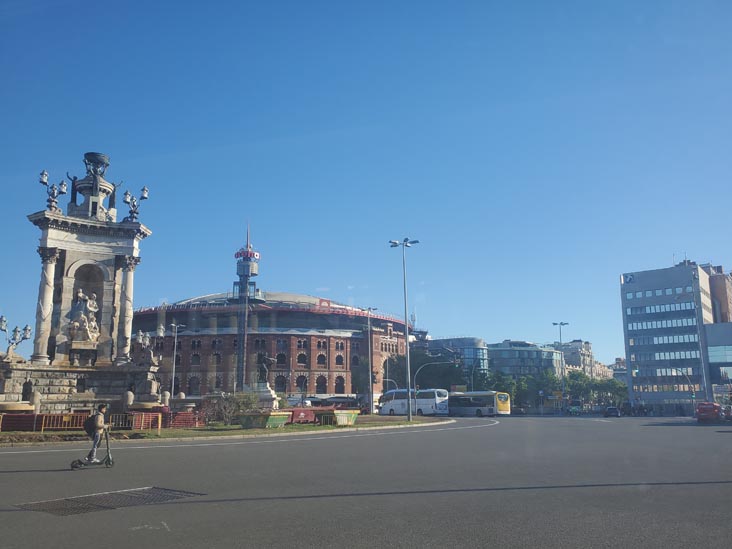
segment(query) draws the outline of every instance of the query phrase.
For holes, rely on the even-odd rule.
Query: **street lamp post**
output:
[[[553,322],[552,324],[559,327],[559,338],[561,358],[562,385],[562,410],[564,410],[565,404],[566,390],[565,367],[564,355],[563,350],[562,331],[562,327],[568,325],[569,323],[559,321],[561,322]]]
[[[406,248],[410,247],[420,242],[417,240],[411,240],[405,237],[401,242],[394,240],[389,241],[390,247],[402,247],[403,255],[403,282],[404,304],[405,334],[405,345],[407,396],[411,397],[410,352],[409,337],[408,302],[407,297],[406,253]],[[407,399],[407,421],[412,422],[412,413],[411,398]]]
[[[420,371],[427,366],[441,364],[447,364],[456,365],[456,363],[452,361],[438,361],[436,362],[429,362],[424,364],[419,367],[414,376],[414,383],[415,391],[417,390],[418,386],[416,382],[417,381],[417,377]]]
[[[178,332],[180,328],[184,328],[187,326],[180,324],[176,324],[174,321],[170,326],[172,327],[174,335],[174,344],[172,362],[171,390],[171,398],[173,398],[175,391],[175,373],[177,354],[177,342]]]
[[[369,414],[373,414],[374,400],[374,394],[373,390],[374,374],[373,360],[372,343],[371,318],[371,312],[378,309],[374,307],[369,307],[366,309],[367,313],[368,333],[368,358],[369,370],[368,374],[369,394]]]
[[[26,325],[22,331],[16,325],[12,332],[12,337],[8,333],[8,329],[7,320],[4,316],[0,315],[0,331],[6,332],[5,333],[8,346],[6,352],[6,358],[13,357],[15,348],[23,341],[28,340],[31,336],[32,330],[30,326]]]
[[[398,390],[398,384],[393,380],[388,378],[384,378],[383,382],[384,381],[386,383],[390,382],[394,384],[396,389]]]

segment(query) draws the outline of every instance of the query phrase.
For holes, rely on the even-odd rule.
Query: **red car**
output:
[[[702,402],[697,405],[697,418],[698,422],[717,421],[724,418],[721,405],[713,402]]]

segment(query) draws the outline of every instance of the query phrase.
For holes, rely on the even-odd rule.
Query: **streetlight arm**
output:
[[[427,366],[439,364],[456,364],[455,362],[439,361],[437,362],[429,362],[420,366],[414,375],[414,382],[413,384],[415,388],[415,392],[417,389],[417,383],[416,385],[417,376],[421,370]]]

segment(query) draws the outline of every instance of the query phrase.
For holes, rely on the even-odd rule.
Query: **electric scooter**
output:
[[[71,464],[71,469],[74,470],[87,467],[101,466],[105,466],[106,468],[110,468],[114,466],[114,461],[111,454],[109,439],[109,430],[104,428],[104,436],[107,454],[103,459],[95,462],[89,462],[79,459],[74,460]]]

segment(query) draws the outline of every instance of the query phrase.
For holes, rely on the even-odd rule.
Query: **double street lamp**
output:
[[[410,360],[409,327],[408,311],[407,288],[406,261],[406,248],[419,243],[419,240],[411,240],[405,237],[401,242],[396,240],[389,241],[390,247],[394,248],[398,247],[402,247],[403,257],[403,282],[404,304],[405,347],[406,357],[406,370],[407,392],[408,397],[411,397],[411,383]],[[411,398],[407,398],[407,421],[412,422],[412,413]]]
[[[6,352],[6,358],[13,356],[15,348],[23,341],[30,339],[32,330],[30,326],[26,325],[22,331],[16,325],[12,332],[12,336],[8,334],[8,328],[7,319],[2,315],[0,315],[0,331],[5,333],[8,346]]]

